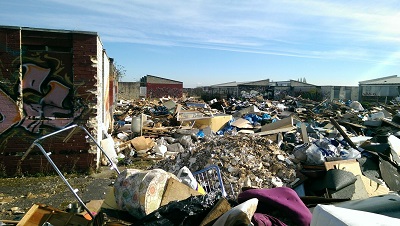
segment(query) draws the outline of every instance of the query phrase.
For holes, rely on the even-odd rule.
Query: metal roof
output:
[[[269,83],[269,79],[265,79],[265,80],[252,81],[244,82],[237,82],[235,81],[224,83],[219,84],[211,85],[211,87],[237,87],[239,85],[268,85]]]
[[[237,87],[238,85],[244,83],[242,82],[238,82],[234,81],[232,82],[224,83],[212,85],[209,87]]]
[[[362,81],[359,82],[360,85],[379,85],[396,84],[400,84],[400,78],[396,76],[398,75],[392,75],[394,76],[390,76],[374,79]]]
[[[87,31],[69,30],[56,29],[40,28],[25,27],[15,26],[10,26],[0,25],[0,29],[4,29],[25,30],[35,31],[48,32],[68,33],[74,33],[85,34],[94,35],[98,35],[98,33],[97,32]]]

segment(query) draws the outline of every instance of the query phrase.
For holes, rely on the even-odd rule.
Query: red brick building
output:
[[[33,151],[21,162],[21,157],[35,140],[73,124],[84,126],[95,138],[99,142],[103,137],[102,128],[112,129],[112,115],[116,94],[116,85],[113,60],[107,56],[99,37],[95,32],[57,30],[18,27],[0,26],[0,153],[0,174],[8,176],[19,174],[45,173],[54,170],[38,149]],[[41,143],[46,151],[51,152],[51,158],[60,169],[66,171],[84,171],[98,166],[100,153],[95,144],[88,142],[85,131],[77,130],[71,133],[67,131],[45,139]]]
[[[141,85],[139,86],[145,88],[146,97],[149,98],[154,98],[169,97],[167,96],[179,98],[182,97],[183,91],[183,82],[181,82],[169,79],[159,77],[151,75],[147,75],[140,80]]]

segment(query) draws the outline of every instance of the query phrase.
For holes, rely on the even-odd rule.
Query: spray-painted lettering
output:
[[[23,113],[24,117],[21,117],[21,112],[16,103],[13,99],[0,89],[0,102],[3,106],[0,110],[0,134],[13,127],[18,125],[33,133],[38,133],[42,126],[48,126],[58,128],[62,128],[73,122],[75,118],[79,117],[83,111],[83,107],[73,111],[71,107],[66,107],[63,103],[67,101],[70,92],[71,92],[70,88],[59,81],[49,79],[51,68],[44,68],[31,63],[23,64],[25,71],[22,81],[22,92],[24,93],[23,104]],[[64,120],[55,120],[58,118],[62,118]]]

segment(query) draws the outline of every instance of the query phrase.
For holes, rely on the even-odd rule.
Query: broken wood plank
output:
[[[341,124],[355,127],[363,129],[367,129],[367,127],[363,125],[352,123],[351,122],[339,121],[339,124]]]
[[[307,128],[305,123],[301,123],[301,132],[303,143],[309,143],[309,139],[307,131]]]
[[[330,117],[330,120],[331,122],[343,137],[348,144],[353,148],[357,150],[358,150],[358,148],[351,140],[343,130],[333,117]]]

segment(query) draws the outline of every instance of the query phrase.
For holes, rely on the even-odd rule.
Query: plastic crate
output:
[[[212,192],[220,191],[223,197],[227,196],[219,167],[215,165],[212,165],[208,167],[198,171],[192,173],[195,178],[197,181],[203,188],[207,193]]]

